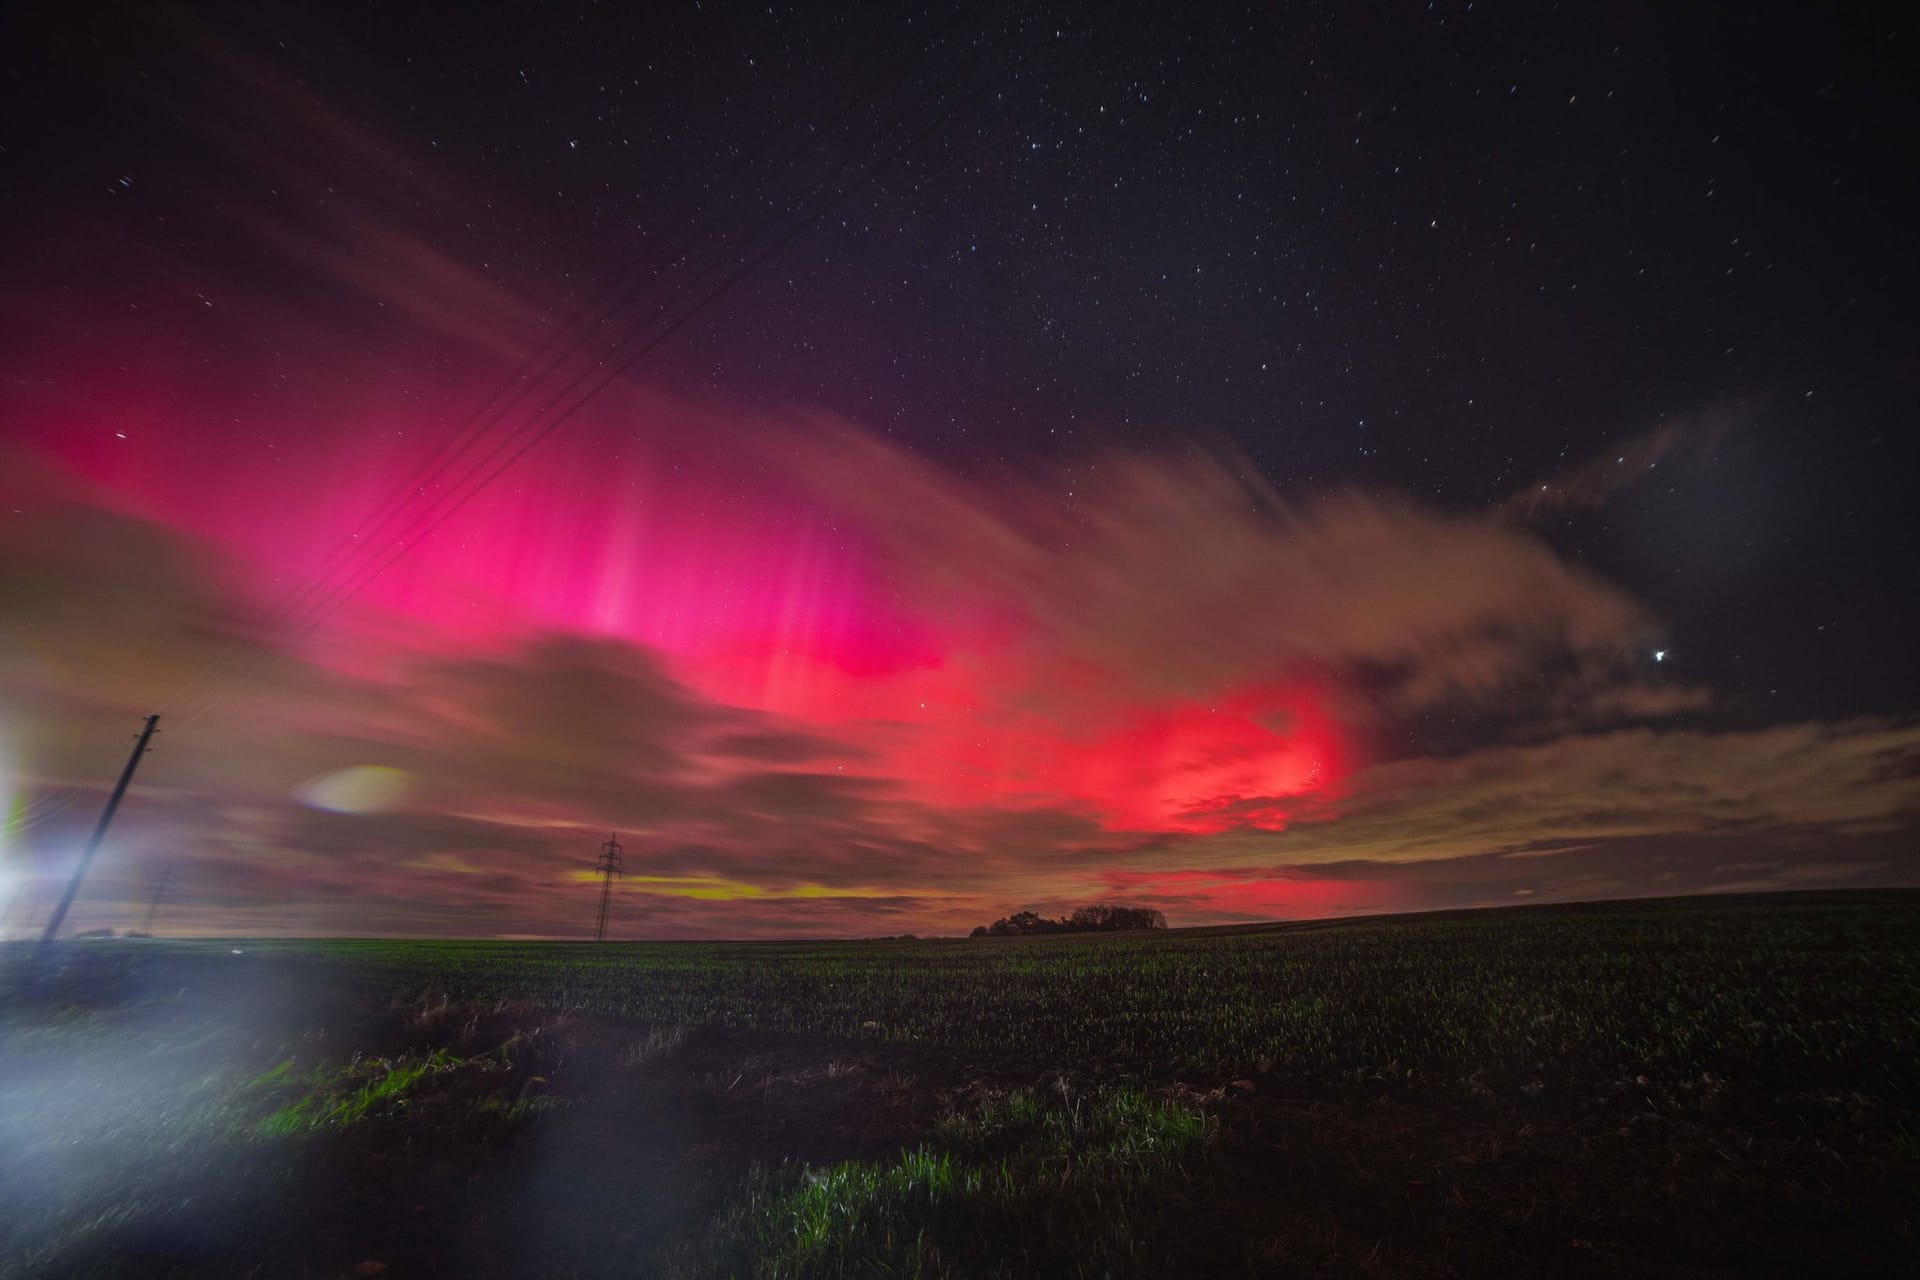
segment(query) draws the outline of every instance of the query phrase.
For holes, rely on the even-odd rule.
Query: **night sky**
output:
[[[0,934],[42,923],[145,712],[163,725],[71,924],[134,927],[162,868],[173,870],[161,932],[578,935],[592,927],[595,846],[615,829],[628,849],[614,932],[635,937],[949,933],[1015,910],[1117,900],[1160,906],[1175,924],[1673,893],[1920,883],[1914,392],[1920,381],[1912,15],[1738,6],[758,6],[702,2],[602,8],[25,6],[0,38]]]

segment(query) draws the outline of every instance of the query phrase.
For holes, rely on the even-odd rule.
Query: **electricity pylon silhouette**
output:
[[[621,874],[621,857],[623,850],[614,833],[610,833],[609,840],[602,845],[596,869],[604,880],[599,902],[595,939],[596,943],[605,940],[610,909],[612,880]]]
[[[173,874],[172,866],[166,866],[155,883],[151,898],[140,928],[141,932],[150,935],[159,909],[170,885]]]

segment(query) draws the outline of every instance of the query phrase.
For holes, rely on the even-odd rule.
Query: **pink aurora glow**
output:
[[[1032,706],[1031,690],[1073,666],[1066,656],[1037,652],[1028,618],[987,588],[932,607],[865,529],[778,466],[778,452],[735,449],[748,434],[655,405],[626,424],[558,434],[403,555],[299,647],[302,659],[346,673],[375,674],[398,653],[502,653],[525,634],[552,631],[618,639],[661,655],[675,678],[712,702],[768,713],[856,748],[857,769],[932,807],[1057,808],[1086,814],[1110,831],[1210,833],[1237,828],[1280,830],[1295,802],[1322,805],[1351,767],[1341,734],[1308,684],[1226,679],[1197,694],[1146,693],[1101,671],[1078,716]],[[268,618],[428,456],[448,425],[376,416],[257,438],[241,427],[215,431],[165,397],[100,401],[38,419],[28,439],[97,503],[178,531],[230,557],[259,615]],[[406,542],[436,490],[423,490],[396,524],[360,531],[363,541]],[[356,547],[354,566],[375,559]]]

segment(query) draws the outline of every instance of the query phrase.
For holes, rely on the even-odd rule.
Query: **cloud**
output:
[[[180,677],[191,663],[240,629],[244,620],[230,568],[151,523],[64,498],[35,469],[32,456],[11,448],[0,453],[0,471],[11,475],[0,487],[0,597],[7,609],[0,631],[0,678],[12,675],[9,697],[39,692],[110,703],[118,702],[156,678]]]
[[[1512,859],[1641,839],[1699,836],[1770,842],[1787,832],[1820,833],[1832,841],[1911,832],[1920,813],[1912,772],[1920,766],[1920,727],[1876,719],[1723,733],[1643,729],[1564,737],[1537,745],[1489,747],[1447,759],[1411,758],[1378,766],[1356,775],[1336,817],[1298,822],[1282,834],[1238,832],[1199,839],[1145,858],[1122,854],[1122,862],[1219,868],[1287,863],[1303,867],[1363,860],[1403,868],[1429,861],[1484,856]],[[1917,870],[1910,849],[1902,861],[1910,875]]]
[[[1595,687],[1567,689],[1559,700],[1566,718],[1556,723],[1561,726],[1597,721],[1662,720],[1706,709],[1712,702],[1712,692],[1703,686],[1612,680]]]
[[[1578,465],[1516,491],[1498,510],[1499,517],[1520,522],[1532,522],[1571,510],[1597,508],[1644,479],[1664,461],[1700,465],[1711,459],[1719,442],[1743,414],[1743,406],[1720,403],[1693,419],[1670,421],[1616,445]]]
[[[1656,469],[1707,459],[1737,406],[1666,424],[1473,514],[1375,492],[1284,496],[1233,455],[1105,453],[1044,466],[947,469],[842,420],[682,401],[631,384],[601,400],[304,645],[273,634],[264,606],[302,578],[465,413],[471,394],[552,331],[552,317],[510,278],[427,231],[480,202],[425,157],[363,127],[265,65],[190,33],[161,117],[205,140],[208,177],[128,187],[96,224],[62,230],[129,293],[102,300],[49,277],[24,277],[0,298],[37,336],[8,355],[8,419],[70,470],[11,447],[0,453],[0,794],[27,828],[0,849],[40,889],[58,881],[141,713],[163,705],[162,733],[81,911],[120,923],[160,860],[179,864],[179,922],[215,931],[575,933],[589,918],[581,875],[608,828],[621,831],[635,872],[621,896],[635,931],[753,935],[959,927],[1027,903],[1070,907],[1097,891],[1150,894],[1186,922],[1286,910],[1346,911],[1694,886],[1782,886],[1912,875],[1914,728],[1885,720],[1712,732],[1713,691],[1659,681],[1643,660],[1661,621],[1623,589],[1556,552],[1532,525],[1607,502]],[[144,231],[175,200],[210,196],[230,215],[231,244],[154,249]],[[1449,754],[1433,754],[1436,723],[1465,725]],[[536,403],[586,364],[526,385]],[[239,263],[226,280],[181,264]],[[1713,846],[1711,868],[1673,850]]]
[[[537,632],[498,653],[402,658],[392,673],[331,671],[274,649],[216,668],[217,703],[189,697],[146,762],[75,918],[81,927],[126,925],[161,862],[176,869],[172,926],[235,932],[577,933],[587,918],[579,879],[606,827],[619,827],[648,898],[677,899],[680,913],[641,903],[628,923],[658,932],[777,934],[797,920],[836,920],[835,932],[885,917],[889,931],[908,904],[949,912],[960,895],[941,888],[961,848],[979,851],[982,872],[1024,851],[984,851],[1026,820],[957,817],[906,803],[885,777],[842,771],[869,758],[864,750],[759,711],[716,703],[675,678],[655,652],[608,638]],[[8,923],[18,929],[65,875],[137,712],[252,629],[217,558],[160,528],[80,507],[53,505],[3,528],[9,534],[0,687],[7,704],[5,786],[29,800],[73,779],[96,788],[78,804],[0,845],[0,855],[29,885]],[[413,782],[379,806],[314,808],[313,780],[377,772]],[[95,669],[126,643],[121,619],[152,608],[154,627],[122,683],[99,681]],[[1034,830],[1087,835],[1086,824],[1059,818]]]
[[[1404,714],[1454,700],[1488,702],[1537,684],[1543,665],[1571,663],[1602,672],[1628,664],[1655,623],[1625,592],[1566,562],[1526,530],[1355,493],[1294,504],[1227,459],[1114,457],[1087,464],[1060,486],[1000,475],[974,483],[849,428],[828,426],[826,440],[800,462],[822,493],[877,537],[903,589],[965,633],[991,640],[1013,626],[1026,661],[1001,665],[1033,677],[1017,694],[1032,705],[1084,714],[1112,689],[1127,697],[1199,696],[1296,672],[1364,673],[1382,712]]]
[[[387,610],[406,646],[290,649],[264,642],[246,568],[166,526],[98,509],[39,481],[0,532],[0,667],[6,786],[29,801],[66,782],[89,782],[87,800],[0,849],[26,893],[5,920],[22,929],[61,878],[138,714],[237,639],[263,641],[215,667],[219,702],[192,696],[172,709],[75,919],[80,928],[136,919],[155,868],[173,864],[178,895],[166,927],[204,931],[577,935],[592,923],[592,856],[608,829],[621,832],[632,878],[619,891],[622,930],[654,937],[953,931],[1027,905],[1055,911],[1108,895],[1153,903],[1182,923],[1669,891],[1911,881],[1920,728],[1882,719],[1721,732],[1676,718],[1709,709],[1704,691],[1649,684],[1634,658],[1646,611],[1614,587],[1564,562],[1527,530],[1355,494],[1289,505],[1219,460],[1108,459],[1062,489],[1035,479],[967,481],[840,426],[786,437],[801,488],[874,563],[873,593],[940,647],[924,660],[836,668],[806,715],[732,703],[702,684],[701,658],[612,635],[534,627],[469,642]],[[1526,729],[1447,755],[1369,756],[1368,742],[1423,711],[1480,704]],[[311,806],[314,778],[406,777],[379,805]]]
[[[1100,895],[1154,903],[1182,922],[1255,920],[1496,906],[1518,901],[1545,902],[1814,888],[1873,888],[1913,884],[1911,833],[1885,832],[1839,835],[1820,827],[1785,826],[1726,832],[1629,836],[1531,849],[1523,859],[1511,853],[1466,854],[1409,862],[1361,857],[1338,861],[1168,870],[1114,870],[1095,872],[1061,900]],[[1773,851],[1770,858],[1727,862],[1729,854]]]

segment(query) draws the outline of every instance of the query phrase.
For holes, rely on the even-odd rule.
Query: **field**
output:
[[[1887,1273],[1915,1270],[1920,1166],[1920,894],[1887,893],[1667,900],[1121,936],[790,944],[582,944],[130,941],[69,944],[42,970],[24,947],[6,953],[4,1047],[0,1057],[0,1275],[1077,1276]]]

